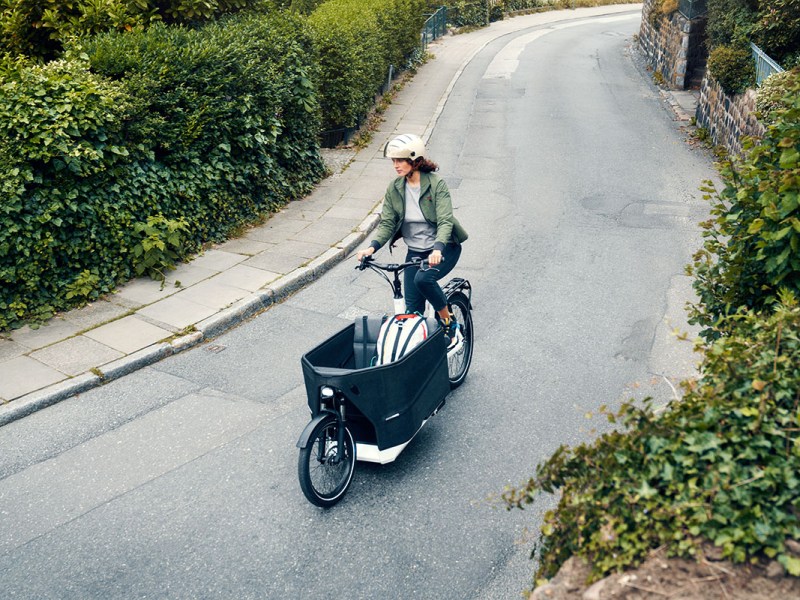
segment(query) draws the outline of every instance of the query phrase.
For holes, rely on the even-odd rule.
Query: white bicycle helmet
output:
[[[424,143],[419,136],[412,134],[403,134],[394,138],[387,143],[384,150],[384,157],[395,159],[404,159],[415,160],[425,156],[426,150]]]

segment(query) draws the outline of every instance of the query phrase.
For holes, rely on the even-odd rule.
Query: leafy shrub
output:
[[[314,11],[324,0],[287,0],[283,3],[283,7],[293,11],[304,15],[308,15]]]
[[[762,310],[776,302],[781,287],[800,295],[800,206],[798,199],[800,180],[797,175],[800,164],[800,80],[796,77],[789,82],[783,103],[787,108],[777,111],[761,143],[749,150],[747,157],[740,161],[723,163],[720,174],[726,187],[719,193],[709,185],[707,197],[713,201],[712,211],[713,219],[705,224],[703,249],[695,255],[690,271],[695,277],[694,287],[701,301],[692,308],[691,320],[708,328],[704,333],[708,338],[719,334],[715,330],[720,319],[744,309]]]
[[[708,18],[706,32],[708,38],[707,42],[710,50],[721,45],[729,45],[742,42],[750,39],[750,33],[757,16],[758,2],[754,0],[707,0]]]
[[[140,238],[133,247],[133,266],[137,275],[148,274],[151,278],[165,280],[165,271],[174,269],[177,262],[186,257],[185,237],[188,230],[186,219],[170,220],[165,218],[161,215],[155,215],[147,218],[146,222],[135,223],[133,228],[134,236]]]
[[[707,44],[711,50],[722,45],[740,45],[750,41],[754,42],[772,58],[782,64],[783,68],[792,68],[800,58],[800,4],[794,0],[708,0]]]
[[[122,275],[108,255],[106,237],[102,230],[115,216],[108,208],[91,201],[101,175],[127,159],[121,124],[130,104],[122,86],[91,73],[85,59],[71,58],[42,66],[30,65],[20,62],[6,66],[0,92],[0,245],[0,330],[18,324],[25,318],[47,318],[57,309],[63,307],[67,289],[75,289],[76,281],[87,268],[103,270],[107,274],[97,283],[99,288]]]
[[[320,68],[319,89],[324,129],[354,126],[359,118],[365,114],[373,104],[376,93],[387,77],[389,64],[400,67],[419,44],[419,36],[424,20],[425,0],[329,0],[318,7],[310,16],[308,21],[314,32],[314,41]]]
[[[156,25],[143,32],[131,34],[110,34],[97,38],[89,47],[93,69],[123,82],[130,96],[137,99],[126,133],[128,139],[152,153],[157,169],[168,169],[171,178],[179,179],[181,188],[159,203],[161,214],[168,218],[187,216],[197,243],[223,238],[233,228],[290,200],[305,195],[324,171],[315,143],[319,125],[313,82],[315,78],[309,34],[299,19],[284,14],[268,16],[248,15],[232,17],[196,30]],[[189,211],[187,204],[200,202]]]
[[[648,21],[654,28],[659,29],[664,21],[678,9],[678,0],[658,0],[652,5],[652,9],[648,15]]]
[[[792,97],[787,95],[789,89],[800,76],[800,68],[793,69],[795,70],[775,73],[762,82],[757,91],[756,104],[756,108],[759,114],[759,119],[763,122],[768,123],[772,123],[772,114],[779,110],[790,108],[789,104]]]
[[[87,58],[53,62],[44,67],[7,64],[9,75],[0,89],[0,184],[4,193],[0,211],[0,329],[16,326],[24,319],[44,317],[94,293],[104,293],[132,275],[140,257],[134,254],[143,237],[136,227],[154,217],[187,223],[186,235],[176,256],[199,249],[204,242],[224,239],[230,231],[310,191],[323,172],[316,139],[319,127],[310,36],[300,19],[286,15],[241,15],[196,30],[158,24],[146,30],[105,33],[84,44]],[[92,281],[98,285],[94,291],[85,292]]]
[[[548,0],[505,0],[504,5],[504,10],[508,12],[537,8],[550,5],[552,3]]]
[[[787,306],[782,305],[767,319],[751,313],[738,318],[734,334],[707,347],[700,381],[688,385],[684,399],[670,403],[663,412],[655,411],[648,400],[641,408],[628,403],[608,420],[621,426],[593,442],[572,448],[562,447],[537,469],[535,477],[521,488],[505,490],[504,498],[509,509],[532,503],[540,492],[561,492],[557,511],[545,514],[539,557],[539,577],[551,577],[568,557],[578,554],[593,564],[593,578],[642,562],[651,549],[667,544],[670,554],[686,556],[696,553],[699,543],[706,540],[721,548],[723,556],[737,562],[764,556],[775,558],[793,575],[800,575],[800,560],[785,551],[786,538],[800,538],[800,432],[797,427],[800,380],[800,310],[789,297]]]
[[[711,51],[708,61],[708,69],[711,74],[727,94],[741,93],[754,84],[755,80],[755,67],[749,47],[721,45],[716,47]]]
[[[483,26],[487,24],[487,18],[488,4],[486,0],[458,0],[448,4],[448,19],[455,27],[476,26]]]
[[[775,60],[787,67],[792,66],[791,61],[797,60],[792,56],[800,51],[800,4],[795,0],[763,0],[759,3],[760,7],[758,18],[753,27],[752,33],[755,43]]]
[[[5,0],[0,6],[0,52],[7,52],[13,55],[25,55],[49,60],[60,55],[64,45],[68,40],[110,30],[127,30],[160,21],[175,23],[194,23],[250,7],[269,7],[269,0]]]

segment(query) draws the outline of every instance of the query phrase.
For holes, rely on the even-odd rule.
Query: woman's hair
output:
[[[424,157],[421,157],[413,161],[409,160],[410,163],[414,169],[414,170],[426,173],[430,173],[438,170],[439,166],[432,161]]]

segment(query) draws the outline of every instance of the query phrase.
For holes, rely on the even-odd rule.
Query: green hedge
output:
[[[425,0],[327,0],[309,16],[309,23],[314,32],[314,40],[320,68],[319,89],[324,129],[351,127],[373,106],[376,93],[387,78],[390,63],[397,69],[404,66],[409,55],[419,46],[420,32],[424,22]]]
[[[487,16],[489,9],[487,0],[458,0],[448,4],[448,21],[456,27],[475,26],[483,26],[487,25]]]
[[[774,73],[765,79],[758,88],[756,99],[756,108],[759,120],[766,125],[773,124],[776,111],[783,109],[790,109],[788,103],[790,99],[787,95],[788,87],[792,86],[794,81],[800,77],[800,67],[795,67],[794,69],[778,73]]]
[[[711,49],[721,45],[739,45],[752,41],[785,68],[790,68],[800,62],[800,4],[794,0],[761,0],[757,3],[750,0],[708,0],[708,23],[706,31],[708,38],[708,44]]]
[[[708,60],[708,71],[721,86],[726,93],[731,95],[741,93],[755,84],[755,66],[749,46],[737,45],[719,45],[711,50]]]
[[[760,12],[752,33],[754,40],[765,52],[787,69],[800,63],[800,4],[795,0],[762,0],[759,4]]]
[[[554,0],[505,0],[503,3],[503,7],[506,12],[511,12],[521,10],[527,10],[551,6],[556,3]]]
[[[30,56],[48,60],[58,56],[68,40],[110,30],[128,30],[161,21],[172,23],[196,23],[247,8],[268,7],[272,4],[270,0],[7,0],[0,4],[0,53]]]
[[[0,185],[4,191],[0,214],[0,330],[16,326],[26,319],[38,319],[108,291],[134,273],[143,247],[161,235],[176,242],[181,256],[208,241],[224,239],[234,228],[308,192],[324,172],[316,141],[319,125],[311,38],[303,22],[286,14],[272,15],[240,15],[196,30],[158,25],[144,31],[105,34],[72,51],[69,58],[43,66],[8,66],[0,94]]]
[[[56,310],[67,305],[66,294],[80,282],[84,269],[91,272],[85,276],[103,277],[94,288],[94,294],[110,290],[114,282],[127,274],[127,268],[121,264],[119,242],[113,239],[114,209],[98,199],[96,189],[105,173],[126,162],[128,152],[121,132],[123,120],[129,109],[129,99],[122,86],[89,72],[86,60],[73,60],[50,63],[45,66],[20,67],[6,70],[0,90],[0,185],[3,194],[0,200],[0,330],[16,325],[26,318],[47,318]]]

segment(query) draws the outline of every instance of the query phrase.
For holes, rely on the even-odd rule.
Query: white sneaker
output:
[[[447,354],[452,355],[460,351],[463,346],[464,337],[458,324],[455,329],[455,335],[448,336]]]

